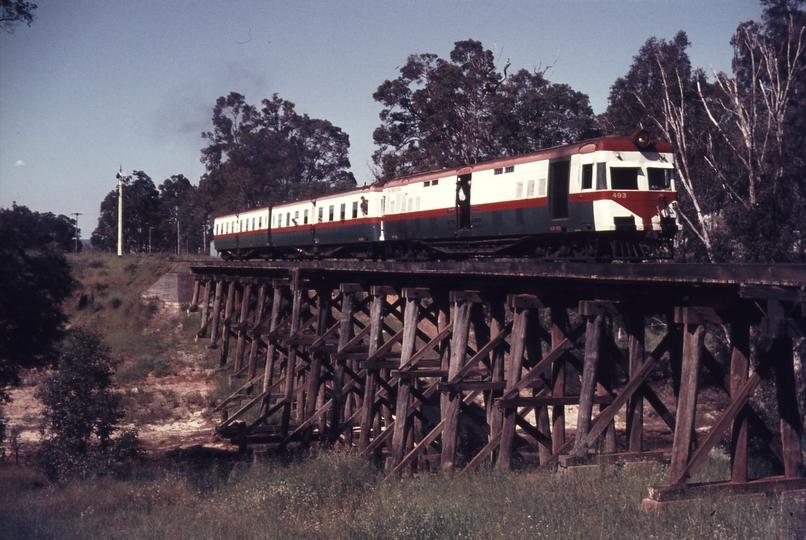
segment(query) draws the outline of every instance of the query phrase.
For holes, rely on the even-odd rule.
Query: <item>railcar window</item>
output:
[[[429,187],[431,185],[430,181],[424,181],[423,185],[425,186],[423,187]]]
[[[503,168],[495,168],[494,171],[494,175],[498,175],[503,174]]]
[[[673,180],[673,169],[648,168],[648,174],[649,190],[666,190],[671,189],[671,185]]]
[[[329,208],[329,220],[327,221],[333,221],[334,219],[334,205],[330,205]]]
[[[319,207],[318,210],[318,221],[321,222],[323,221],[324,211],[324,207]]]
[[[527,183],[527,191],[526,195],[528,199],[529,198],[534,197],[534,192],[535,184],[534,180],[529,180]]]
[[[509,166],[505,168],[505,173],[513,173],[514,171],[514,166]]]
[[[538,181],[538,196],[541,197],[545,197],[546,195],[546,187],[547,185],[546,178],[540,178]]]
[[[523,193],[523,183],[521,182],[517,182],[515,188],[515,197],[516,199],[520,199],[522,197]]]
[[[596,169],[596,178],[597,176],[596,185],[596,190],[606,190],[607,188],[606,163],[602,162],[597,164]]]
[[[340,206],[340,218],[342,221],[346,219],[346,203],[342,203]]]
[[[352,204],[352,218],[354,219],[358,218],[358,201],[354,201]]]
[[[262,216],[259,216],[258,219],[258,228],[262,228]]]
[[[638,178],[639,168],[635,167],[611,167],[611,184],[613,190],[638,190]]]
[[[291,214],[289,211],[286,216],[286,227],[290,226],[291,224]]]
[[[593,164],[582,164],[582,182],[581,189],[584,190],[592,189],[593,173]]]
[[[439,180],[437,179],[432,181],[431,185],[434,186],[438,185]]]

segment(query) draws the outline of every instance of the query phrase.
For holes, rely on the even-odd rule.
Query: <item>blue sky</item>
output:
[[[13,201],[37,211],[64,214],[79,212],[83,239],[96,227],[100,202],[116,185],[115,175],[120,164],[125,171],[144,170],[158,185],[173,174],[185,174],[195,185],[205,170],[199,160],[204,142],[199,134],[210,129],[215,98],[237,90],[253,105],[275,93],[295,103],[298,112],[331,121],[350,135],[352,169],[359,184],[371,181],[372,132],[379,124],[380,107],[371,95],[384,80],[395,78],[409,54],[429,52],[446,58],[457,40],[476,39],[498,55],[500,67],[509,57],[513,70],[553,66],[547,76],[588,95],[595,113],[604,112],[611,84],[626,73],[640,47],[651,37],[670,39],[680,30],[686,31],[692,44],[689,53],[694,65],[729,72],[732,53],[729,41],[739,22],[761,19],[759,0],[465,0],[214,1],[210,0],[35,0],[39,7],[32,27],[20,26],[13,35],[0,31],[0,206],[10,207]]]

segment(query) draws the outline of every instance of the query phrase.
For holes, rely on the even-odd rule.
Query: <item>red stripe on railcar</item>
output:
[[[358,225],[381,225],[381,218],[374,217],[372,218],[357,218],[341,220],[342,219],[325,222],[318,222],[314,224],[315,228],[320,229],[326,229]]]
[[[477,205],[475,204],[471,205],[471,213],[510,210],[521,208],[529,208],[546,207],[548,198],[542,197],[540,198],[520,199],[491,203]],[[388,222],[405,221],[415,219],[422,219],[432,217],[441,217],[446,215],[455,213],[456,207],[449,207],[431,210],[407,212],[387,215],[383,219]]]
[[[631,191],[609,190],[605,191],[594,191],[571,194],[569,202],[590,202],[602,200],[611,200],[640,217],[646,227],[651,224],[651,219],[665,206],[677,200],[677,193],[673,191]]]

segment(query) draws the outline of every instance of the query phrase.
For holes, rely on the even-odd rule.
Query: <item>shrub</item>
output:
[[[89,473],[103,466],[103,454],[110,448],[113,433],[117,430],[117,422],[124,414],[119,410],[120,396],[112,390],[112,378],[119,361],[112,357],[109,347],[104,345],[100,333],[82,327],[72,329],[60,354],[57,372],[40,387],[36,395],[44,405],[41,431],[44,439],[39,454],[39,462],[46,474],[54,480],[76,475],[84,477]]]

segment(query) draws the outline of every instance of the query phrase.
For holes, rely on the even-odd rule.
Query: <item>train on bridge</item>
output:
[[[673,240],[678,228],[673,150],[670,143],[654,140],[642,129],[631,136],[610,136],[452,169],[443,169],[322,196],[316,199],[295,201],[218,217],[214,222],[215,248],[225,260],[346,258],[404,260],[447,260],[474,257],[532,257],[549,260],[638,260],[672,258]]]

